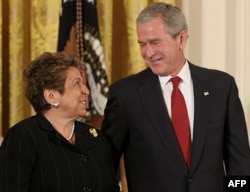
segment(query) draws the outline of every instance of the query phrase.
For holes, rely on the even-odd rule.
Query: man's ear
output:
[[[185,47],[187,43],[188,35],[188,31],[186,30],[182,30],[179,35],[178,37],[179,41],[179,48],[180,50],[184,50]]]

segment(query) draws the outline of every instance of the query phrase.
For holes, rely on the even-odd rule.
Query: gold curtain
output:
[[[7,129],[19,121],[33,114],[34,112],[25,97],[23,89],[22,71],[29,61],[45,51],[56,51],[57,43],[59,20],[59,16],[61,0],[2,0],[0,4],[0,54],[1,58],[0,63],[0,123],[0,134],[4,135]],[[97,0],[97,7],[99,19],[100,33],[104,49],[106,69],[110,83],[126,76],[144,69],[146,66],[141,58],[137,41],[135,25],[135,20],[139,12],[147,5],[152,2],[156,2],[158,0]],[[121,174],[123,192],[127,191],[125,176],[125,172],[122,165]],[[165,0],[165,2],[171,3],[179,6],[182,0]],[[123,160],[120,164],[123,165]]]
[[[0,5],[1,9],[0,15],[2,23],[0,23],[1,27],[0,32],[0,50],[1,58],[0,63],[1,69],[0,74],[1,78],[0,103],[0,121],[1,119],[0,131],[4,134],[8,128],[17,122],[33,114],[34,113],[24,95],[24,87],[22,77],[22,71],[29,61],[45,51],[56,51],[57,43],[57,38],[59,22],[59,15],[61,0],[3,0]]]

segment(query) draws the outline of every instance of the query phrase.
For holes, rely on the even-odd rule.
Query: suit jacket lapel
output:
[[[200,68],[191,64],[190,66],[192,81],[193,79],[194,99],[194,115],[193,140],[192,147],[191,168],[190,172],[194,171],[198,164],[203,150],[207,133],[209,122],[209,115],[211,110],[210,108],[212,101],[211,96],[212,98],[212,93],[208,86],[207,87],[207,82],[209,78],[206,74],[202,74],[200,70],[197,74],[197,70]]]
[[[160,138],[164,144],[164,145],[175,160],[180,168],[181,169],[185,172],[187,172],[187,168],[186,168],[184,159],[179,148],[177,139],[176,139],[172,126],[171,121],[168,114],[162,94],[162,93],[158,77],[150,72],[150,75],[148,75],[146,81],[143,77],[142,84],[142,85],[139,90],[139,95],[141,99],[149,118],[153,125]]]

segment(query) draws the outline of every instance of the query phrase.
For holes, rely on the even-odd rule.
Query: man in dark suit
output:
[[[148,69],[114,83],[110,88],[102,129],[110,143],[116,169],[118,169],[119,159],[124,152],[124,158],[127,181],[129,192],[223,192],[224,175],[239,175],[243,176],[250,175],[250,151],[246,124],[242,105],[238,95],[238,91],[233,77],[221,71],[202,68],[191,64],[185,57],[183,51],[186,45],[188,37],[188,30],[185,18],[179,9],[168,4],[162,3],[153,3],[143,10],[137,18],[137,33],[142,57],[148,65]],[[191,139],[191,147],[190,162],[186,164],[172,120],[171,96],[173,88],[171,78],[178,76],[181,80],[179,87],[185,99],[188,116],[190,134],[183,135]]]

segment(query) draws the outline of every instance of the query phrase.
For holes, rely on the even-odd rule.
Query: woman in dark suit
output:
[[[224,175],[232,175],[243,176],[250,175],[250,153],[247,129],[243,111],[234,78],[228,74],[220,71],[207,69],[193,65],[184,57],[184,51],[188,38],[188,29],[185,18],[179,9],[169,4],[157,2],[151,4],[140,13],[137,19],[137,32],[141,55],[149,68],[114,83],[109,90],[108,102],[106,107],[102,129],[110,143],[116,168],[117,170],[120,157],[124,152],[124,161],[129,192],[223,192],[224,181]],[[184,128],[184,118],[177,123],[173,119],[174,114],[172,107],[172,92],[173,88],[172,79],[181,78],[178,89],[184,97],[186,105],[188,118],[187,128],[180,133],[176,128],[178,123],[183,124],[180,128]],[[182,141],[191,141],[191,148],[185,151],[181,146],[189,146]],[[177,107],[177,116],[181,108]],[[178,139],[180,134],[184,139]],[[181,134],[186,130],[187,134]]]
[[[76,120],[85,116],[88,99],[89,91],[85,84],[83,84],[83,79],[80,71],[81,63],[76,57],[68,56],[63,53],[44,53],[30,63],[24,72],[24,76],[27,84],[26,95],[37,114],[18,123],[9,129],[2,144],[0,154],[0,191],[3,192],[46,192],[72,192],[83,191],[88,192],[92,191],[99,192],[118,192],[119,188],[116,180],[109,148],[104,137],[98,130],[88,125]]]

